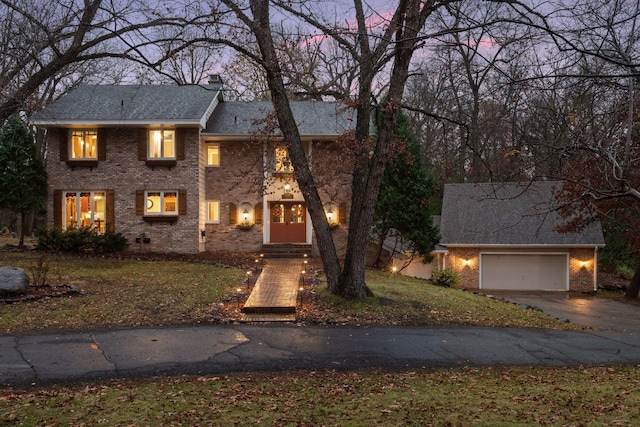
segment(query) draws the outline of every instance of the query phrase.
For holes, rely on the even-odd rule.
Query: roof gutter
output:
[[[440,245],[451,248],[464,247],[493,248],[511,248],[515,247],[520,248],[534,249],[539,248],[555,248],[559,247],[572,248],[602,248],[606,246],[605,244],[480,244],[468,243],[464,244],[456,243],[440,243]]]

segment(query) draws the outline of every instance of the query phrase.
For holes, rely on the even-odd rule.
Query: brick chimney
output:
[[[223,88],[223,81],[221,76],[217,74],[210,74],[208,80],[208,85],[213,86],[215,90],[216,89],[222,90]]]

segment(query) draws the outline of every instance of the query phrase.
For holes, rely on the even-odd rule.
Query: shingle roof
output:
[[[320,135],[336,136],[355,128],[355,111],[347,108],[342,104],[317,101],[292,101],[291,108],[301,136]],[[245,135],[257,133],[262,127],[262,122],[273,110],[272,102],[232,102],[226,101],[218,104],[208,123],[204,133],[220,135]]]
[[[183,85],[88,85],[78,87],[32,117],[32,122],[37,125],[102,124],[118,124],[122,125],[146,123],[205,124],[218,99],[219,90],[213,86]]]
[[[442,245],[449,246],[460,245],[489,246],[494,245],[559,246],[604,246],[604,239],[600,223],[596,220],[580,232],[560,233],[556,231],[556,226],[563,223],[563,219],[555,210],[558,204],[554,196],[555,189],[559,188],[559,182],[541,182],[476,184],[445,184],[440,234]]]

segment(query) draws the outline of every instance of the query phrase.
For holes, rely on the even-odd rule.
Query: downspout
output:
[[[597,278],[598,265],[597,262],[598,248],[597,245],[594,249],[593,273],[594,277],[593,278],[594,288],[594,292],[597,292],[598,289]]]

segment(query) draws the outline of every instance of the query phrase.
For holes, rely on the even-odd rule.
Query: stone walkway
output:
[[[252,291],[242,310],[245,315],[245,319],[251,321],[295,321],[295,316],[301,273],[304,268],[304,261],[300,259],[269,259],[258,278]]]

